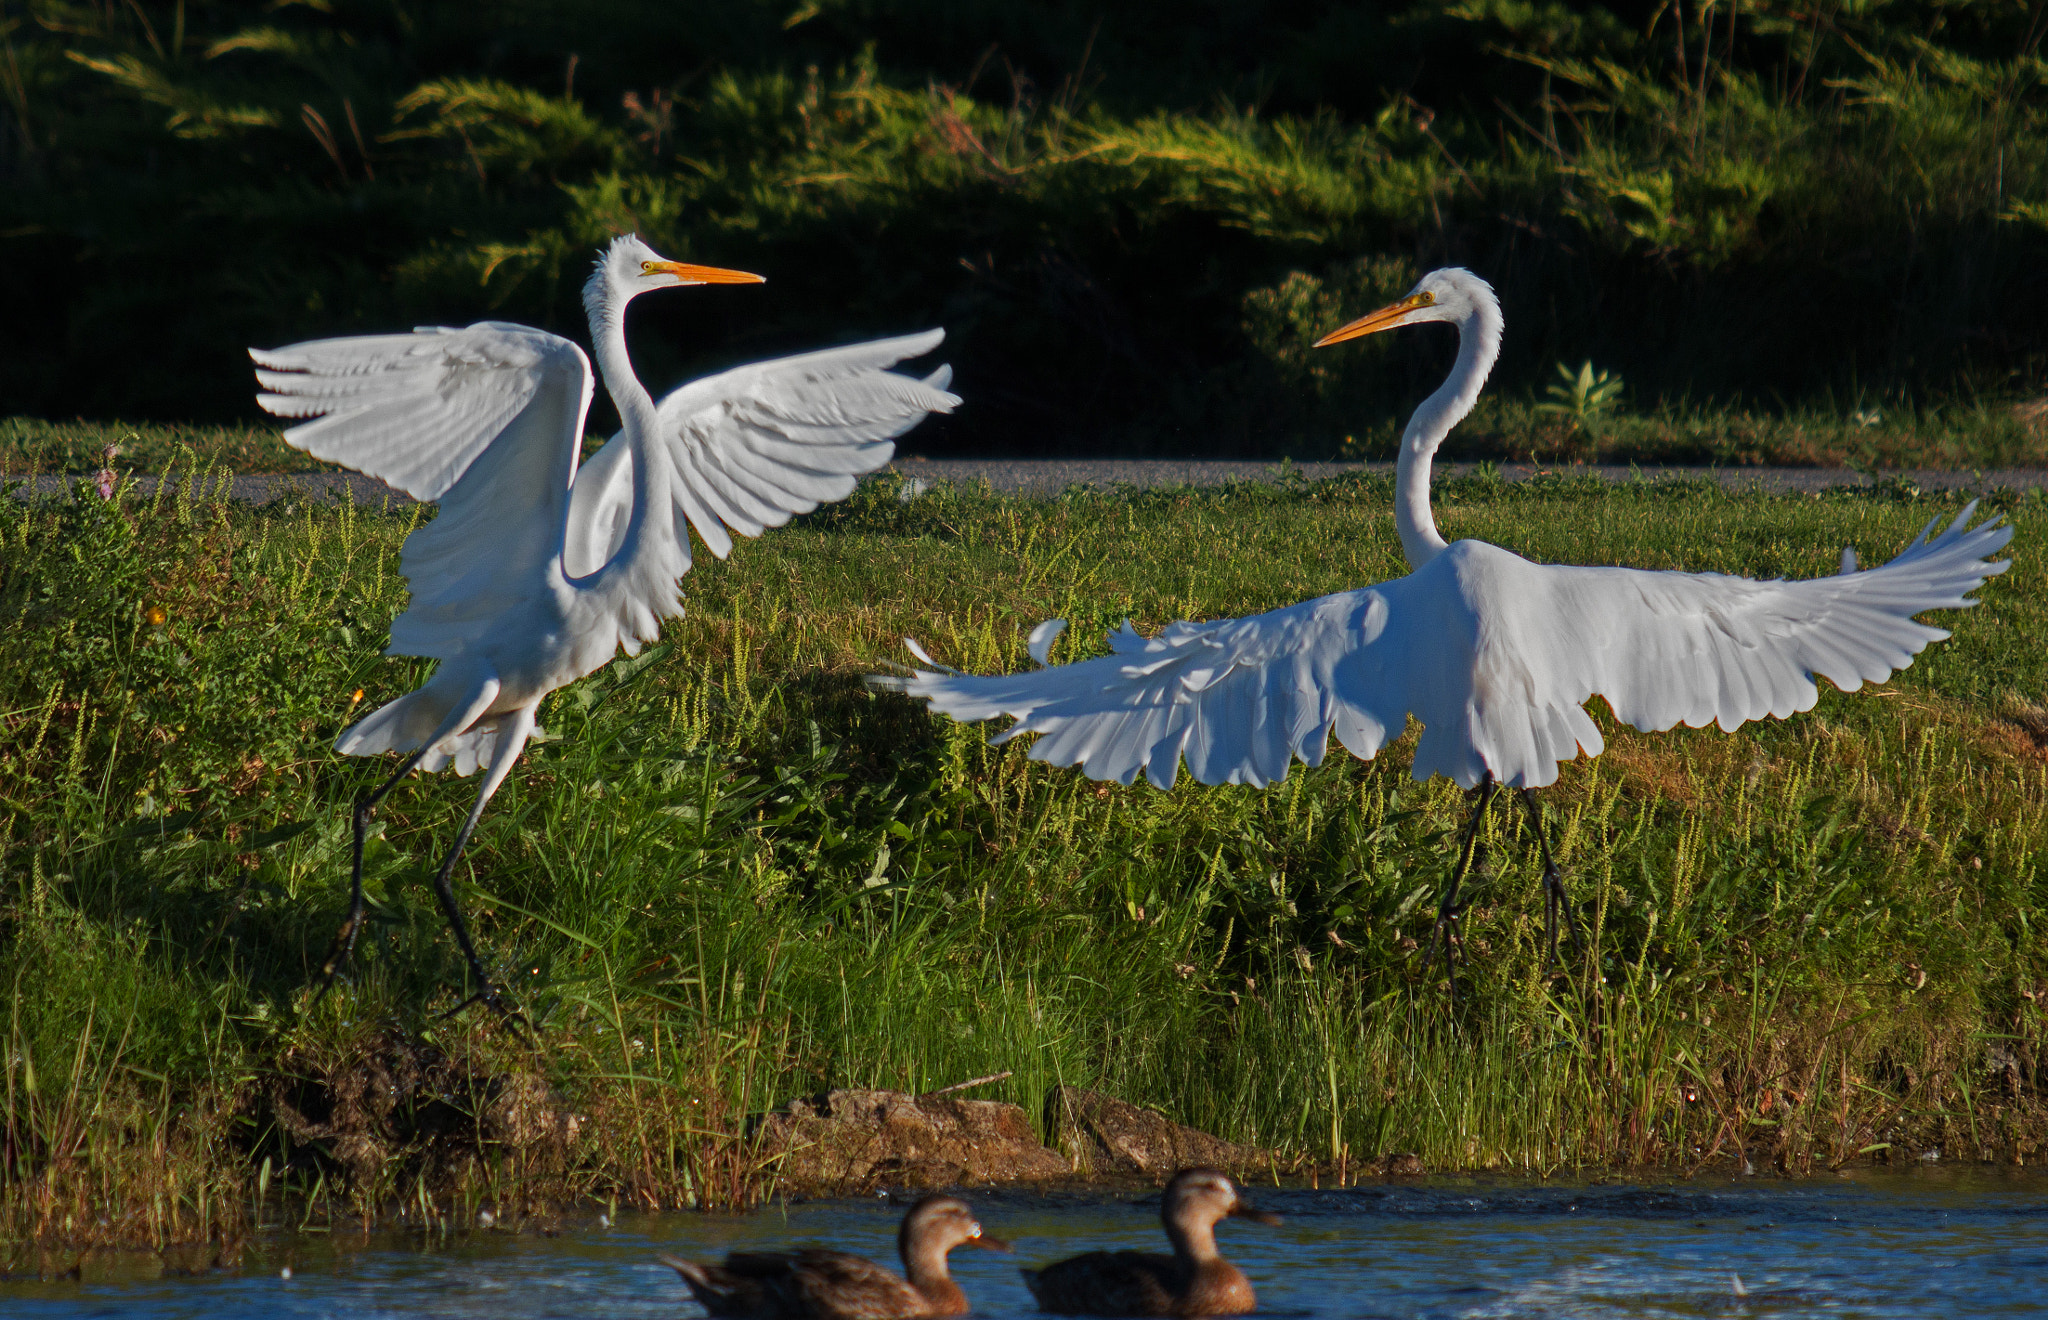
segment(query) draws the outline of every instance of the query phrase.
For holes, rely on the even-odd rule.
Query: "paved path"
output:
[[[1267,462],[1148,460],[1020,460],[912,459],[891,463],[890,470],[925,480],[967,482],[985,478],[998,492],[1049,493],[1084,483],[1146,487],[1176,484],[1210,485],[1239,480],[1273,480],[1286,471],[1311,481],[1361,471],[1392,474],[1394,463],[1306,462],[1283,466]],[[1569,476],[1594,475],[1606,480],[1712,479],[1734,489],[1817,491],[1837,486],[1873,484],[1871,476],[1846,469],[1677,466],[1569,465],[1553,467],[1525,464],[1499,464],[1498,471],[1505,480],[1520,481],[1545,472]],[[1925,489],[2029,489],[2048,486],[2048,469],[2002,469],[1979,473],[1916,469],[1883,474],[1884,481],[1897,477]],[[1479,467],[1477,463],[1438,462],[1435,474],[1465,476]]]
[[[999,493],[1052,494],[1076,484],[1127,485],[1144,488],[1181,484],[1203,486],[1243,480],[1270,481],[1287,472],[1311,481],[1357,471],[1391,473],[1392,463],[1308,462],[1282,466],[1266,462],[1183,460],[1039,460],[911,459],[891,463],[888,470],[929,482],[972,482],[985,479]],[[1525,464],[1499,464],[1503,479],[1520,482],[1540,473],[1599,477],[1606,480],[1712,479],[1731,489],[1818,491],[1834,487],[1873,484],[1870,475],[1844,469],[1675,466],[1638,467],[1607,465],[1543,467]],[[286,475],[245,475],[234,478],[235,496],[258,504],[293,498],[329,502],[352,490],[358,503],[374,506],[388,499],[402,505],[413,501],[374,479],[350,472]],[[2031,489],[2048,487],[2048,468],[1966,472],[1915,469],[1883,473],[1883,480],[1899,479],[1923,489]],[[39,476],[21,480],[20,495],[30,497],[63,493],[77,477]],[[1436,465],[1438,475],[1466,475],[1478,465],[1452,462]],[[145,491],[153,489],[155,478],[140,478]]]

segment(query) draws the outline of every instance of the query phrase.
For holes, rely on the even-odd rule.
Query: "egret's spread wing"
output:
[[[1008,714],[1018,721],[998,739],[1037,732],[1031,758],[1081,768],[1092,778],[1130,783],[1141,770],[1160,788],[1172,785],[1181,759],[1199,782],[1265,784],[1285,777],[1291,756],[1318,765],[1333,731],[1352,753],[1368,759],[1414,715],[1425,725],[1413,762],[1416,778],[1440,772],[1469,788],[1487,773],[1511,787],[1540,787],[1555,781],[1559,762],[1602,750],[1602,738],[1582,703],[1605,695],[1618,717],[1647,731],[1717,720],[1730,730],[1746,720],[1808,709],[1817,698],[1814,674],[1849,689],[1887,677],[1945,631],[1913,620],[1923,610],[1970,606],[1966,593],[2007,566],[1987,559],[2010,540],[2010,529],[1993,523],[1967,529],[1968,508],[1939,538],[1923,535],[1882,569],[1798,582],[1762,582],[1718,575],[1539,565],[1480,542],[1457,542],[1409,577],[1243,619],[1175,624],[1149,640],[1128,627],[1110,637],[1111,656],[1008,676],[984,677],[925,669],[876,684],[926,699],[939,711],[968,722]]]
[[[1108,638],[1112,655],[1008,676],[988,677],[920,670],[908,678],[872,680],[882,686],[929,700],[934,709],[966,722],[1010,714],[1018,720],[995,741],[1030,732],[1043,735],[1030,749],[1031,758],[1059,765],[1079,765],[1089,777],[1129,784],[1141,770],[1158,787],[1171,787],[1182,759],[1199,782],[1263,785],[1285,777],[1292,757],[1319,765],[1333,731],[1352,752],[1367,759],[1404,728],[1416,654],[1408,630],[1388,625],[1401,615],[1412,578],[1334,595],[1256,616],[1201,624],[1177,622],[1148,640],[1126,625]]]
[[[1596,694],[1606,698],[1618,718],[1646,732],[1717,722],[1725,731],[1768,714],[1780,718],[1811,708],[1818,699],[1815,675],[1848,692],[1904,669],[1925,646],[1950,634],[1912,617],[1927,610],[1972,607],[1968,593],[2009,566],[1989,558],[2009,542],[2013,530],[1996,519],[1969,528],[1974,501],[1940,535],[1929,539],[1938,521],[1930,523],[1899,557],[1875,569],[1798,581],[1758,581],[1730,576],[1604,568],[1550,568],[1559,653],[1567,658],[1559,673],[1579,701]]]
[[[712,552],[722,558],[731,550],[730,531],[751,537],[852,492],[859,476],[885,464],[893,454],[893,440],[932,412],[949,412],[960,400],[945,390],[951,371],[943,366],[922,380],[885,369],[899,361],[933,351],[943,339],[943,330],[930,331],[747,365],[689,383],[670,393],[659,405],[661,447],[673,466],[672,488],[677,508]],[[632,459],[623,435],[616,437],[586,464],[573,491],[565,565],[571,576],[582,576],[604,565],[623,544],[632,501]],[[689,563],[687,535],[678,529],[684,569]]]
[[[484,626],[530,589],[535,575],[560,549],[569,488],[593,383],[588,359],[574,343],[553,334],[513,324],[486,322],[460,329],[428,328],[404,334],[313,341],[275,350],[251,350],[264,390],[257,402],[276,416],[311,419],[284,432],[287,442],[317,457],[376,476],[417,499],[439,501],[439,516],[407,538],[400,564],[411,586],[411,604],[392,626],[392,653],[450,658],[474,640]]]

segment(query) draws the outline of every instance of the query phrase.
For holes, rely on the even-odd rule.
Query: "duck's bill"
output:
[[[1315,342],[1314,347],[1319,348],[1336,344],[1396,327],[1404,323],[1406,316],[1421,304],[1413,294],[1346,324]]]
[[[983,1234],[967,1240],[969,1245],[989,1250],[1008,1253],[1013,1250],[1012,1245],[1006,1240]]]
[[[1284,1222],[1281,1216],[1240,1202],[1230,1212],[1233,1217],[1242,1217],[1267,1226],[1278,1226]]]
[[[765,277],[750,272],[670,261],[645,262],[647,273],[669,273],[685,284],[737,284],[765,282]]]

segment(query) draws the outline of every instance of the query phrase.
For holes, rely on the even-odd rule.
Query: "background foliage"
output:
[[[1312,337],[1436,263],[1465,262],[1497,282],[1511,309],[1506,392],[1540,392],[1559,358],[1618,370],[1637,410],[1693,404],[1920,417],[2037,392],[2048,357],[2048,145],[2041,0],[1459,0],[1005,4],[987,0],[502,0],[0,0],[0,396],[8,413],[219,421],[251,416],[242,346],[409,324],[504,316],[582,335],[575,294],[594,246],[626,227],[678,255],[766,271],[767,287],[649,301],[637,342],[644,374],[658,382],[747,356],[944,323],[969,410],[917,433],[924,450],[1360,454],[1385,448],[1396,408],[1441,367],[1447,335],[1310,357]]]

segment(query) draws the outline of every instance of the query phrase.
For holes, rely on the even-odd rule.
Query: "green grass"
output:
[[[160,473],[185,465],[193,452],[201,453],[239,473],[284,473],[337,470],[285,444],[276,428],[247,425],[205,426],[113,421],[51,421],[26,417],[0,418],[0,475],[19,475],[47,473],[91,475],[108,466],[107,450],[113,448],[111,468],[118,472]]]
[[[1492,459],[1553,464],[1620,463],[1739,466],[1852,467],[1868,471],[1920,468],[1979,470],[2048,465],[2048,427],[2027,411],[1992,405],[1931,409],[1925,413],[1839,415],[1820,408],[1773,416],[1727,408],[1671,408],[1647,415],[1621,414],[1592,434],[1540,412],[1529,398],[1488,396],[1446,449],[1448,459]],[[208,427],[78,420],[62,422],[0,417],[0,477],[34,474],[94,475],[103,468],[107,446],[116,447],[113,471],[149,473],[173,470],[196,451],[242,474],[339,471],[285,444],[276,429],[259,425]],[[1388,415],[1365,425],[1332,423],[1327,436],[1303,447],[1303,459],[1355,461],[1391,459],[1402,419]],[[925,452],[914,432],[902,452]],[[586,436],[586,451],[609,436]]]
[[[425,666],[377,655],[403,592],[395,552],[415,518],[347,508],[271,512],[174,498],[18,508],[1,525],[0,978],[7,986],[0,1261],[34,1269],[36,1243],[233,1241],[253,1224],[596,1197],[659,1205],[746,1201],[771,1185],[745,1137],[745,1116],[827,1085],[928,1088],[1008,1069],[984,1094],[1035,1107],[1054,1081],[1095,1086],[1229,1136],[1320,1162],[1415,1149],[1434,1168],[1694,1167],[1740,1150],[1798,1171],[1865,1157],[2039,1158],[2048,721],[2040,696],[2048,598],[2037,555],[2048,514],[2037,495],[1997,501],[2017,525],[2015,565],[1902,677],[1784,722],[1643,736],[1600,719],[1610,750],[1545,792],[1568,885],[1593,922],[1591,952],[1561,977],[1542,973],[1537,877],[1504,812],[1468,927],[1472,985],[1454,1009],[1418,954],[1464,800],[1449,784],[1408,780],[1411,735],[1368,764],[1340,754],[1270,790],[1098,786],[860,685],[910,634],[964,668],[1018,667],[1027,628],[1054,613],[1074,620],[1054,659],[1090,654],[1111,625],[1242,614],[1400,572],[1384,480],[1015,499],[944,487],[905,502],[887,481],[691,573],[688,614],[644,663],[617,663],[544,707],[549,740],[531,749],[486,816],[461,875],[481,940],[537,1027],[533,1050],[476,1011],[449,1021],[462,969],[425,884],[474,787],[442,776],[394,792],[368,854],[372,921],[347,982],[316,1003],[308,985],[344,904],[347,799],[381,772],[327,750],[353,715],[416,684]],[[1874,563],[1957,502],[1888,488],[1822,498],[1731,495],[1710,487],[1462,481],[1439,487],[1439,524],[1544,559],[1804,576],[1832,571],[1844,541]]]

